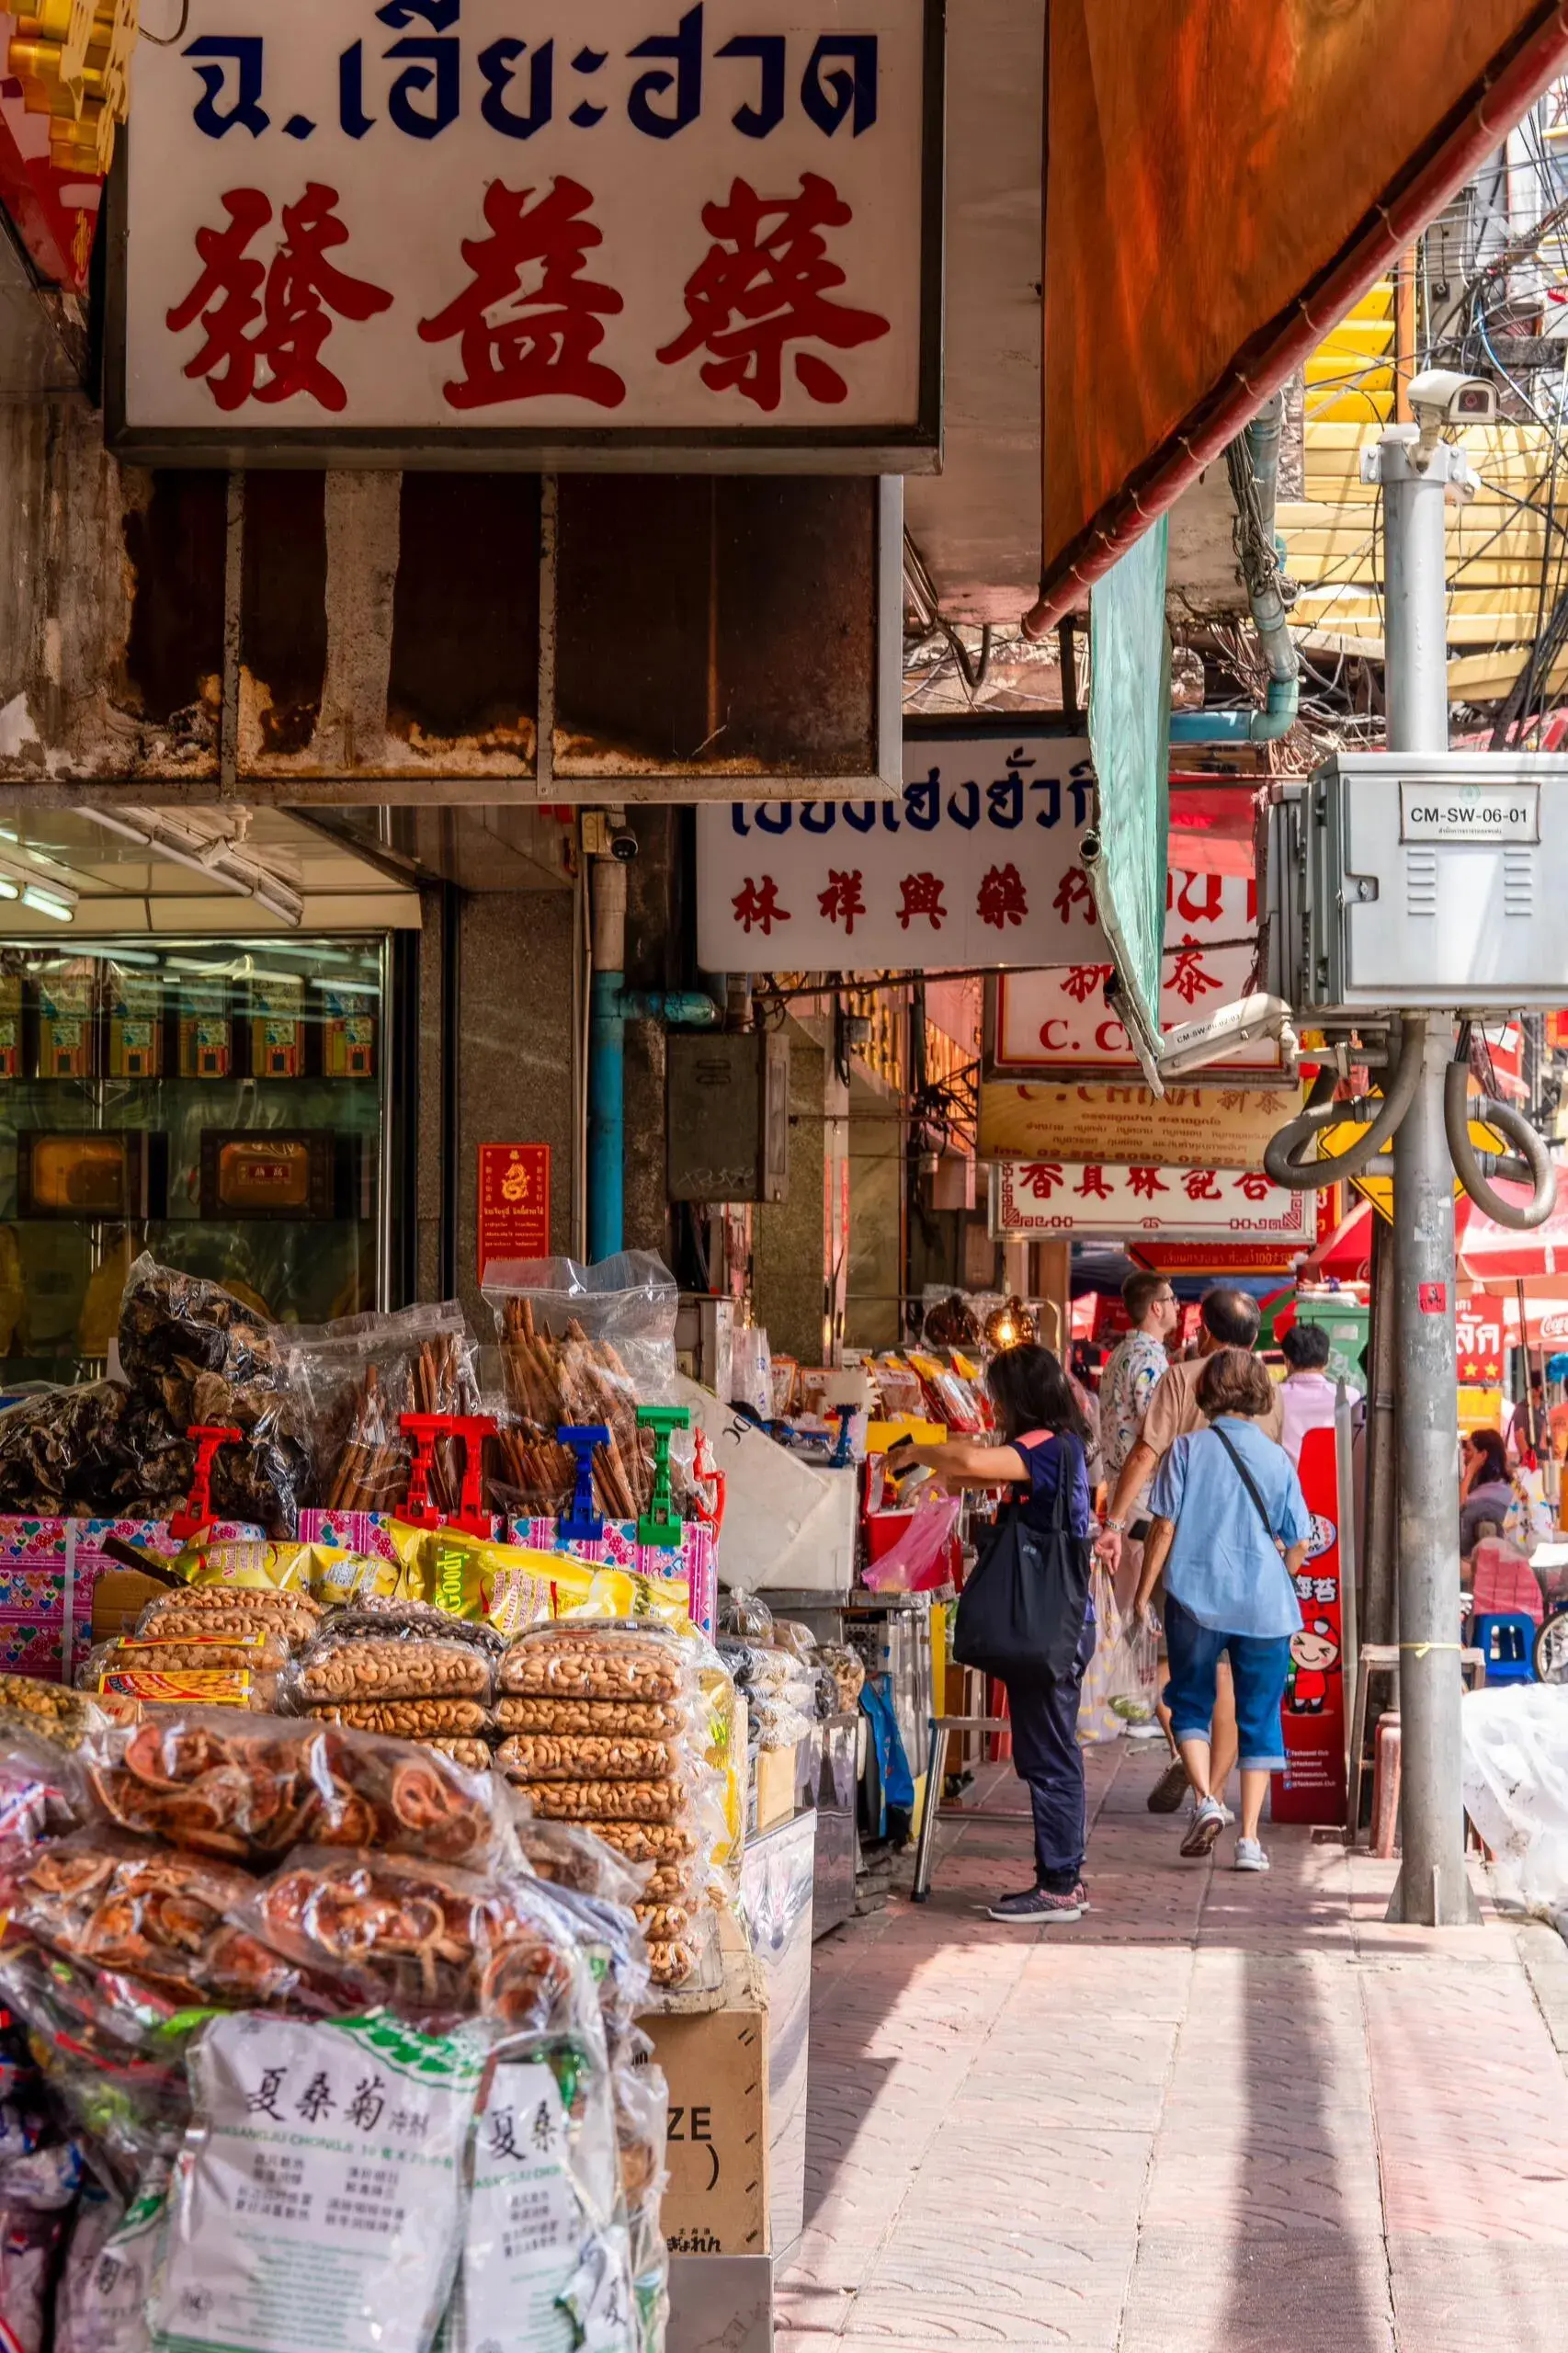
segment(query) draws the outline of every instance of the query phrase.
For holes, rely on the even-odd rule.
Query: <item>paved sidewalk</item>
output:
[[[927,1906],[904,1902],[824,1939],[814,1967],[806,2234],[779,2276],[778,2333],[783,2353],[814,2353],[830,2337],[921,2353],[945,2347],[1063,2347],[1101,2353],[1560,2353],[1568,2325],[1568,1952],[1550,1929],[1499,1921],[1441,1935],[1382,1924],[1392,1869],[1290,1830],[1266,1831],[1275,1868],[1263,1881],[1233,1873],[1228,1833],[1210,1864],[1181,1862],[1176,1824],[1143,1806],[1162,1759],[1123,1742],[1091,1753],[1090,1916],[1056,1930],[1007,1928],[984,1920],[981,1900],[1028,1881],[1025,1824],[950,1821]],[[1023,1790],[1006,1770],[982,1777],[986,1808],[1021,1809]]]

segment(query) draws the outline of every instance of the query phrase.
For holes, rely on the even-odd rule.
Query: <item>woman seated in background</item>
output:
[[[1484,1524],[1491,1523],[1501,1535],[1517,1498],[1501,1433],[1486,1427],[1465,1434],[1462,1443],[1460,1500],[1460,1554],[1468,1559],[1480,1537]]]

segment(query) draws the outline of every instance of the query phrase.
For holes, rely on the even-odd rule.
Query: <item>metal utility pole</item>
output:
[[[1459,1506],[1455,1435],[1456,1374],[1453,1171],[1444,1129],[1443,1076],[1453,1051],[1454,1017],[1430,1014],[1417,1091],[1394,1142],[1394,1293],[1397,1344],[1398,1612],[1402,1750],[1402,1870],[1388,1917],[1431,1926],[1466,1924],[1477,1915],[1465,1866],[1461,1779]],[[1473,494],[1474,481],[1460,452],[1443,442],[1423,449],[1415,426],[1387,431],[1375,453],[1384,507],[1388,745],[1391,753],[1448,751],[1445,508],[1449,497]]]

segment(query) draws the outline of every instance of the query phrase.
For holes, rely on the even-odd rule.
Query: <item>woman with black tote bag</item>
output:
[[[953,1631],[953,1657],[1002,1679],[1007,1690],[1016,1770],[1029,1790],[1035,1832],[1035,1884],[992,1905],[993,1920],[1037,1926],[1074,1922],[1088,1906],[1081,1877],[1086,1835],[1084,1766],[1076,1732],[1083,1677],[1095,1649],[1096,1632],[1089,1596],[1092,1518],[1085,1465],[1088,1431],[1058,1358],[1046,1347],[1027,1345],[998,1354],[986,1373],[1002,1441],[992,1445],[960,1441],[924,1446],[904,1440],[889,1454],[894,1471],[926,1466],[948,1486],[1013,1488],[960,1599]]]

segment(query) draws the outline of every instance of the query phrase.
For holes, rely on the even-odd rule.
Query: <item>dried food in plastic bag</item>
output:
[[[754,1750],[771,1751],[795,1746],[811,1733],[813,1719],[809,1719],[794,1705],[765,1694],[752,1695],[748,1706],[749,1736]]]
[[[722,1643],[726,1638],[770,1644],[774,1628],[773,1611],[765,1600],[744,1588],[734,1587],[720,1591],[717,1608],[716,1631]]]
[[[250,1883],[243,1872],[212,1859],[156,1848],[96,1826],[38,1848],[13,1873],[10,1883],[12,1922],[24,1932],[69,1959],[112,1972],[129,1972],[165,1990],[198,2002],[209,1995],[223,1967],[231,1911],[249,1894]]]
[[[74,1756],[43,1734],[32,1732],[32,1718],[16,1726],[0,1720],[0,1870],[46,1837],[61,1836],[81,1823],[85,1802],[82,1778]]]
[[[279,1954],[312,1972],[337,1976],[350,1997],[389,2004],[403,2015],[459,2017],[482,2012],[513,2029],[539,2033],[565,2030],[587,2009],[581,1961],[556,1913],[528,1893],[528,1884],[386,1855],[308,1847],[296,1850],[278,1872],[250,1893],[237,1916]]]
[[[168,1674],[227,1671],[276,1675],[290,1661],[289,1644],[279,1632],[264,1627],[244,1631],[223,1628],[180,1635],[119,1636],[93,1649],[88,1660],[89,1689],[106,1675],[140,1672]]]
[[[28,2029],[28,2047],[50,2089],[77,2129],[106,2148],[131,2172],[137,2171],[154,2149],[176,2146],[189,2114],[184,2053],[199,2015],[185,1998],[123,1972],[78,1964],[25,1939],[10,1942],[0,1960],[0,1997]]]
[[[27,1718],[30,1728],[54,1742],[72,1747],[101,1719],[88,1699],[68,1687],[17,1674],[0,1674],[0,1722],[9,1729],[12,1717]]]
[[[502,1696],[496,1701],[494,1712],[497,1729],[506,1733],[601,1734],[629,1735],[642,1738],[667,1738],[680,1734],[687,1727],[687,1710],[679,1702],[575,1699],[551,1696]]]
[[[363,1731],[415,1740],[462,1737],[472,1741],[490,1727],[490,1711],[480,1700],[435,1699],[431,1699],[355,1702],[312,1706],[310,1711],[313,1718]]]
[[[171,2170],[167,2159],[159,2159],[144,2173],[129,2200],[114,2186],[90,2174],[85,2182],[57,2295],[53,2353],[152,2353],[144,2307],[160,2255],[168,2203]]]
[[[49,2353],[46,2334],[50,2285],[67,2225],[65,2214],[0,2204],[0,2339],[8,2353]]]
[[[856,1711],[866,1679],[865,1663],[858,1653],[846,1644],[831,1644],[822,1646],[819,1654],[822,1665],[831,1676],[835,1686],[838,1713],[852,1713]]]
[[[528,1696],[557,1695],[592,1699],[626,1699],[660,1703],[679,1699],[688,1688],[687,1666],[679,1644],[650,1629],[626,1627],[616,1621],[568,1622],[532,1628],[513,1644],[503,1659],[497,1679],[500,1692]]]
[[[485,2066],[488,2037],[471,2026],[429,2035],[383,2015],[320,2023],[251,2015],[213,2018],[190,2054],[194,2125],[176,2173],[164,2258],[154,2284],[150,2313],[154,2341],[225,2347],[227,2353],[308,2353],[324,2344],[323,2313],[332,2313],[335,2344],[389,2353],[428,2353],[448,2299],[463,2240],[465,2155]]]
[[[541,1821],[523,1814],[516,1824],[525,1865],[538,1877],[563,1890],[601,1898],[613,1905],[627,1906],[637,1899],[646,1874],[588,1830],[575,1824]]]
[[[195,1586],[162,1596],[148,1605],[136,1622],[136,1638],[144,1641],[183,1641],[199,1637],[267,1634],[281,1644],[284,1656],[305,1644],[320,1628],[323,1611],[308,1594],[298,1590],[266,1591],[224,1584]]]
[[[371,1843],[393,1851],[483,1867],[511,1839],[510,1811],[497,1800],[489,1776],[472,1775],[436,1753],[410,1743],[309,1721],[230,1718],[220,1712],[192,1711],[133,1727],[112,1726],[93,1736],[83,1750],[88,1799],[108,1820],[142,1836],[167,1839],[183,1847],[256,1863],[272,1861],[298,1842],[354,1847]]]
[[[391,1626],[373,1631],[332,1620],[301,1657],[294,1670],[293,1688],[301,1703],[307,1706],[430,1699],[471,1699],[487,1704],[493,1692],[494,1665],[488,1650],[450,1631]]]
[[[421,1743],[462,1768],[474,1772],[488,1773],[491,1768],[492,1753],[487,1743],[481,1739],[435,1735],[424,1737]]]
[[[527,1782],[607,1779],[647,1779],[672,1777],[679,1770],[680,1752],[676,1741],[609,1733],[586,1733],[560,1735],[552,1733],[516,1733],[505,1740],[506,1764],[514,1775]]]
[[[151,1254],[144,1253],[131,1266],[122,1296],[119,1333],[119,1358],[127,1378],[137,1387],[176,1381],[187,1392],[204,1374],[235,1391],[280,1390],[287,1375],[287,1339],[281,1330],[218,1283],[160,1265]],[[169,1407],[183,1427],[194,1420],[235,1417],[191,1411],[188,1392]]]
[[[537,1815],[544,1819],[584,1822],[619,1821],[668,1825],[687,1812],[689,1792],[685,1783],[670,1779],[655,1780],[534,1781],[524,1779]],[[511,1775],[515,1770],[511,1742],[504,1742],[494,1755],[497,1768]]]
[[[0,1412],[0,1512],[9,1516],[92,1515],[108,1507],[114,1481],[126,1466],[126,1443],[123,1427],[130,1399],[127,1388],[114,1381],[48,1389],[24,1397]]]
[[[440,2353],[542,2353],[578,2345],[587,2353],[638,2353],[639,2340],[618,2155],[615,2114],[604,2054],[512,2047],[500,2051],[475,2125],[472,2162],[473,2185],[463,2253],[440,2341]]]
[[[579,1824],[632,1864],[652,1863],[656,1869],[690,1859],[699,1852],[701,1842],[696,1826],[686,1821],[648,1821],[597,1819]]]
[[[460,1302],[449,1302],[381,1314],[363,1314],[290,1335],[290,1370],[310,1404],[318,1494],[328,1510],[393,1514],[406,1499],[414,1454],[413,1439],[399,1427],[402,1415],[413,1413],[468,1415],[479,1409],[473,1343]],[[460,1500],[460,1467],[456,1449],[443,1444],[436,1449],[431,1493],[437,1508],[455,1510]]]

